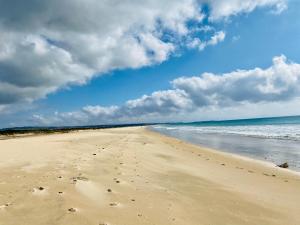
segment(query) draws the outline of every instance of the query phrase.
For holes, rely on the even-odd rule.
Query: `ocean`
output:
[[[212,148],[222,151],[236,154],[256,159],[263,160],[277,164],[288,162],[290,169],[300,171],[300,116],[291,116],[287,117],[281,117],[263,118],[215,121],[209,121],[185,123],[174,123],[154,125],[149,128],[160,133],[170,136],[195,144]]]

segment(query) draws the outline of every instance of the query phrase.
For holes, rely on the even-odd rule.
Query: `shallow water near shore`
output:
[[[276,164],[280,164],[287,161],[291,170],[300,171],[300,125],[294,117],[292,121],[291,119],[273,118],[266,118],[265,122],[261,119],[257,122],[252,120],[225,121],[217,121],[201,123],[197,123],[156,125],[148,128],[152,130],[195,144],[212,148],[226,152],[232,153],[256,159],[267,161]]]

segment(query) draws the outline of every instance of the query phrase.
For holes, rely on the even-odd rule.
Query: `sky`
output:
[[[129,123],[216,120],[275,116],[300,115],[300,0],[142,0],[53,0],[49,1],[29,0],[22,2],[15,0],[0,0],[0,127],[82,125]]]

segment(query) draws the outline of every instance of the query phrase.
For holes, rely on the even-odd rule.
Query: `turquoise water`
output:
[[[240,126],[261,125],[300,125],[300,116],[288,116],[286,117],[276,117],[262,118],[242,119],[234,120],[214,121],[203,121],[199,122],[183,123],[173,123],[169,125],[173,125],[198,126]]]
[[[291,116],[289,117],[257,118],[253,119],[247,119],[220,121],[210,121],[186,123],[175,123],[151,126],[151,129],[167,135],[175,137],[192,143],[201,145],[224,151],[249,157],[268,161],[277,164],[284,162],[288,162],[291,168],[300,172],[300,116]]]

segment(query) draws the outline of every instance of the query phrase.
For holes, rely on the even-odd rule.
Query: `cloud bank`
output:
[[[193,47],[202,50],[208,46],[214,45],[224,40],[226,32],[222,31],[213,32],[208,40],[203,40],[191,25],[191,21],[200,30],[205,28],[202,22],[205,17],[210,17],[212,21],[219,20],[245,12],[250,12],[258,7],[269,7],[278,12],[282,11],[286,6],[286,0],[231,0],[227,1],[211,0],[202,1],[192,0],[147,0],[143,1],[131,0],[105,0],[101,1],[93,0],[53,0],[49,1],[31,0],[24,1],[10,0],[0,0],[0,111],[17,104],[29,103],[37,99],[43,98],[59,89],[68,87],[72,85],[84,85],[92,78],[116,69],[133,68],[138,68],[163,62],[179,49],[186,47]],[[202,11],[203,4],[208,4],[210,8],[210,16]],[[156,98],[161,98],[157,94]]]
[[[137,99],[127,101],[123,106],[116,106],[104,107],[96,105],[84,107],[80,110],[74,112],[62,113],[57,113],[53,116],[45,118],[37,115],[31,120],[36,124],[42,124],[46,125],[55,124],[67,124],[71,125],[86,124],[115,123],[135,121],[144,122],[152,122],[158,119],[163,120],[168,120],[172,115],[192,113],[198,111],[214,108],[225,108],[252,104],[285,102],[293,100],[300,97],[300,64],[295,63],[287,60],[286,56],[282,55],[273,58],[273,64],[267,69],[257,68],[250,70],[239,70],[222,74],[204,73],[199,76],[185,77],[181,77],[171,81],[172,89],[154,92],[150,95],[145,95]]]

